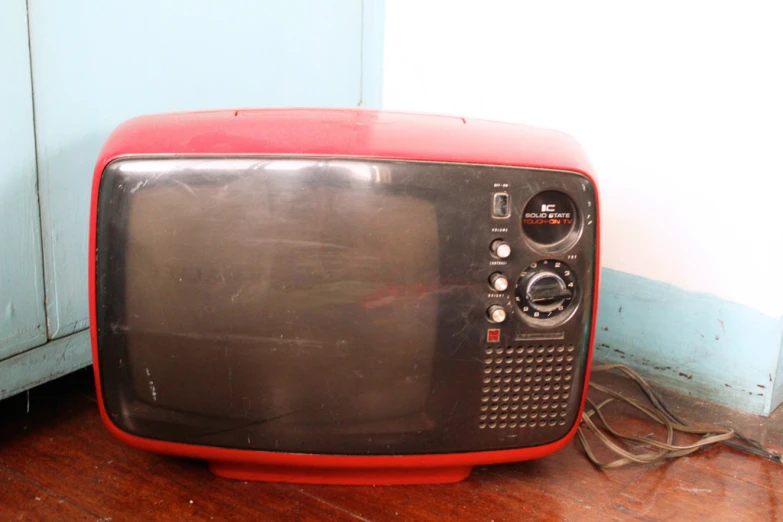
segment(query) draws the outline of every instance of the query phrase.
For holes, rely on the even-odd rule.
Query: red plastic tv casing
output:
[[[327,484],[400,484],[457,482],[469,476],[473,466],[532,460],[554,453],[569,443],[578,429],[578,420],[565,437],[550,444],[516,449],[452,454],[368,456],[277,453],[193,445],[142,438],[122,430],[111,421],[103,400],[98,359],[95,274],[98,195],[102,173],[110,162],[124,157],[152,157],[299,156],[422,161],[523,167],[577,172],[585,176],[593,183],[596,194],[596,219],[598,215],[598,188],[587,157],[580,145],[568,135],[555,131],[521,125],[455,117],[353,109],[255,109],[177,113],[143,116],[128,121],[117,127],[104,144],[95,167],[92,190],[89,248],[89,298],[94,377],[101,418],[108,431],[120,441],[132,447],[161,454],[208,460],[212,473],[234,479]],[[600,225],[596,230],[594,297],[586,371],[578,419],[584,408],[592,361],[600,272]]]

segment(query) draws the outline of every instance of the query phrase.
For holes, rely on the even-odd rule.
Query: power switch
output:
[[[495,193],[493,196],[492,214],[494,218],[508,218],[510,214],[509,205],[509,195],[506,193]]]

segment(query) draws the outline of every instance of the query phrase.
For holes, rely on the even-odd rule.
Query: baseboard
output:
[[[773,411],[783,403],[783,316],[779,322],[780,341],[779,346],[779,355],[775,381],[769,409],[770,413]]]
[[[725,301],[713,295],[685,290],[669,284],[606,268],[602,272],[602,278],[595,357],[597,363],[618,362],[638,369],[653,382],[679,392],[709,400],[753,414],[768,415],[783,401],[783,362],[781,358],[783,322],[744,305]]]

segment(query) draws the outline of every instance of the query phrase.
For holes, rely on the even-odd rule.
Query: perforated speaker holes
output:
[[[572,385],[575,354],[575,347],[571,345],[521,345],[510,347],[489,347],[485,349],[484,367],[482,377],[482,393],[478,423],[479,429],[508,429],[553,427],[565,425]]]

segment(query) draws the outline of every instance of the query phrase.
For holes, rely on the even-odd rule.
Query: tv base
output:
[[[388,485],[452,483],[462,481],[471,474],[472,466],[439,467],[429,468],[386,468],[348,467],[332,468],[266,465],[255,463],[243,463],[231,461],[208,461],[209,468],[213,474],[225,478],[248,481],[276,482],[283,483],[353,485]]]

